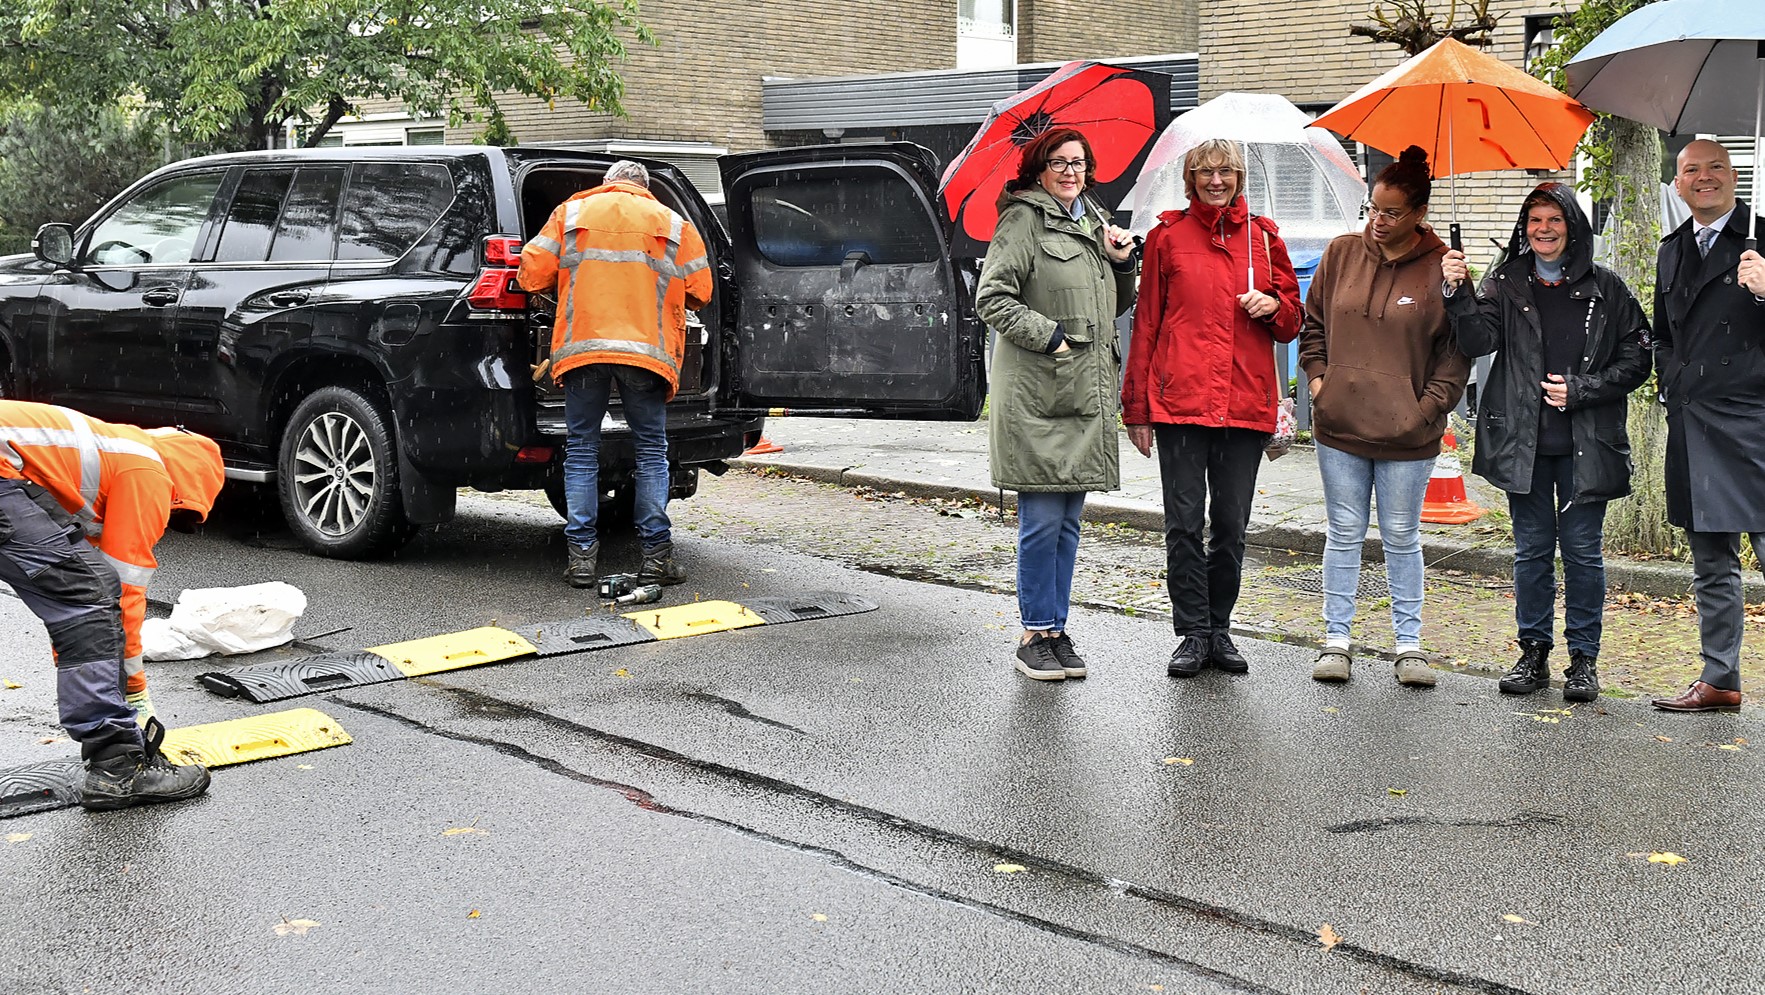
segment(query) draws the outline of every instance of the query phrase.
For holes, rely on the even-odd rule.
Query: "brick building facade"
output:
[[[1201,29],[1198,49],[1200,97],[1203,101],[1226,91],[1276,92],[1317,114],[1408,58],[1395,46],[1349,35],[1350,24],[1369,23],[1370,0],[1215,0]],[[1456,217],[1463,227],[1466,250],[1479,267],[1493,254],[1492,237],[1506,241],[1524,194],[1544,179],[1571,179],[1567,174],[1511,171],[1470,175],[1436,182],[1429,215],[1442,231],[1452,216],[1452,191],[1457,191]],[[1492,0],[1488,10],[1499,19],[1487,52],[1515,66],[1525,65],[1528,44],[1541,41],[1538,33],[1561,8],[1557,0]],[[1371,154],[1369,166],[1381,166],[1388,158]]]
[[[657,38],[653,47],[627,38],[629,57],[619,69],[625,81],[625,118],[519,96],[503,99],[503,112],[518,141],[526,143],[626,140],[700,143],[733,151],[829,139],[821,135],[769,134],[763,126],[761,80],[770,77],[810,78],[958,68],[959,12],[971,13],[976,5],[965,0],[752,0],[698,4],[659,0],[642,5],[640,17]],[[1148,7],[1074,0],[1002,0],[1003,64],[1194,51],[1198,35],[1197,0],[1166,0]],[[339,140],[400,142],[420,139],[469,144],[483,132],[482,121],[446,128],[439,122],[413,122],[394,104],[371,101],[338,129]]]

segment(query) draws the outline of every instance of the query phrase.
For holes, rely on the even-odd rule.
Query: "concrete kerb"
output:
[[[910,497],[976,501],[991,507],[1015,508],[1015,493],[962,485],[860,472],[843,467],[781,462],[776,457],[765,460],[734,459],[730,465],[750,470],[764,470],[806,480],[853,488],[867,487],[880,492],[905,494]],[[1423,553],[1429,568],[1454,569],[1490,577],[1511,577],[1514,552],[1512,547],[1465,542],[1425,530],[1423,537]],[[1654,596],[1671,597],[1684,595],[1691,591],[1692,576],[1689,564],[1639,561],[1610,556],[1605,561],[1607,584]],[[1094,494],[1086,503],[1083,518],[1089,522],[1118,524],[1154,533],[1163,533],[1163,511]],[[1253,520],[1248,531],[1248,543],[1259,548],[1322,555],[1326,535],[1319,529],[1277,524],[1260,525]],[[1365,562],[1379,563],[1383,554],[1378,538],[1369,538],[1362,549]],[[1765,582],[1749,576],[1744,596],[1750,601],[1765,599]]]

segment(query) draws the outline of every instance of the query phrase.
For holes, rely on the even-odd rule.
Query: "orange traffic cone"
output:
[[[1486,512],[1468,499],[1458,459],[1456,437],[1449,428],[1442,439],[1442,448],[1437,458],[1428,483],[1420,519],[1424,522],[1440,524],[1464,524],[1479,518]]]
[[[762,455],[780,453],[784,451],[783,447],[771,442],[766,436],[761,436],[754,446],[749,448],[743,452],[744,456]]]

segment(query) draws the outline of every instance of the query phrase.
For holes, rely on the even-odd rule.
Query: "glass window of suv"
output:
[[[87,242],[88,249],[81,263],[90,266],[127,265],[179,265],[191,261],[197,238],[209,216],[224,173],[215,171],[177,175],[155,184],[125,202],[96,226]]]
[[[293,168],[246,169],[232,199],[219,238],[215,254],[216,262],[261,262],[266,259],[276,224],[293,178]]]
[[[343,167],[302,167],[297,173],[277,227],[269,256],[270,261],[330,261],[338,231],[338,209],[344,174]]]
[[[901,175],[887,168],[865,167],[842,171],[838,178],[824,172],[782,173],[753,190],[751,199],[752,223],[757,247],[768,260],[779,266],[840,266],[848,254],[858,251],[867,253],[872,264],[924,263],[940,258],[940,239],[933,218],[924,210],[919,190]]]
[[[437,163],[409,162],[370,162],[353,165],[345,196],[336,255],[337,260],[381,260],[401,257],[430,230],[455,199],[455,187],[447,166]]]

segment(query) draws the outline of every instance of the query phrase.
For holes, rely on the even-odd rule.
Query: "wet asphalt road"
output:
[[[668,601],[836,590],[881,604],[875,613],[485,667],[263,706],[213,697],[193,684],[210,661],[155,665],[155,701],[173,726],[309,704],[329,712],[356,738],[353,746],[219,770],[203,801],[107,816],[67,810],[0,821],[0,934],[7,938],[0,992],[829,992],[1753,992],[1765,989],[1763,728],[1749,716],[1658,717],[1633,700],[1555,714],[1561,699],[1500,700],[1487,680],[1447,673],[1434,692],[1400,690],[1375,660],[1342,689],[1314,685],[1304,649],[1248,642],[1252,674],[1173,683],[1162,673],[1172,640],[1161,622],[1079,611],[1071,626],[1096,676],[1048,687],[1010,672],[1011,598],[881,577],[768,548],[681,534],[678,543],[695,576]],[[497,622],[506,626],[576,615],[585,601],[556,580],[563,543],[555,515],[533,506],[473,497],[457,522],[382,564],[344,564],[308,557],[277,536],[253,538],[236,512],[204,536],[170,538],[152,594],[170,601],[182,588],[285,579],[311,599],[300,634],[351,627],[320,642],[341,650]],[[0,596],[0,674],[25,686],[0,692],[0,765],[68,754],[53,735],[45,641],[14,599]],[[635,567],[635,547],[615,544],[602,567]],[[304,935],[276,935],[283,920],[316,921]],[[1342,942],[1326,953],[1314,937],[1327,922]],[[1689,858],[1676,866],[1647,861],[1659,851]]]

